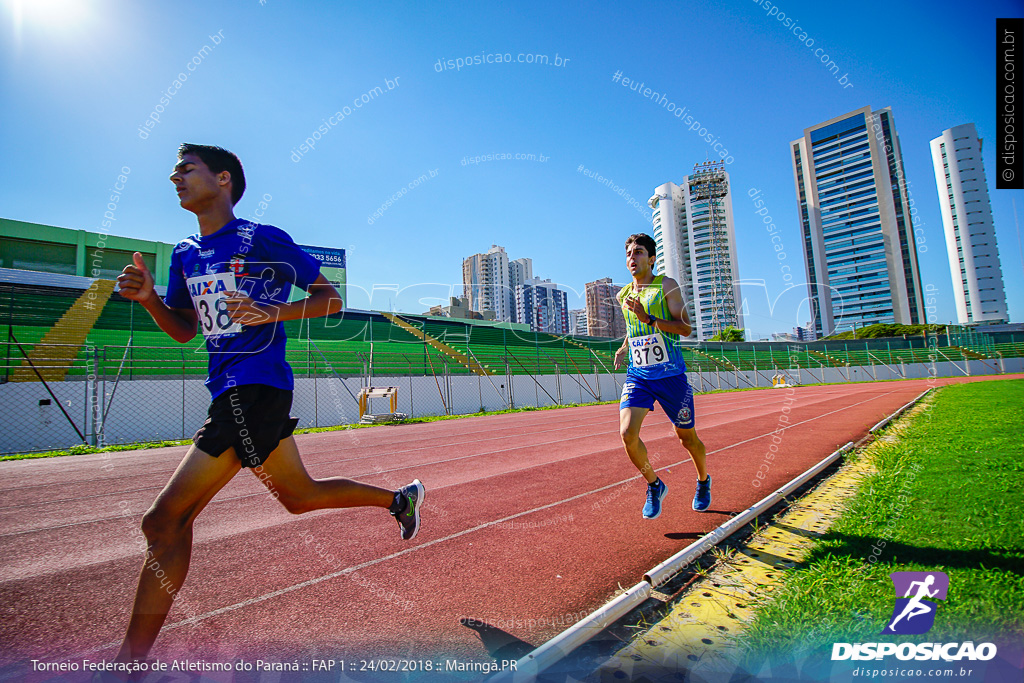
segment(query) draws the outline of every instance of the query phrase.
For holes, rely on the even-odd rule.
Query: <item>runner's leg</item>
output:
[[[650,464],[646,448],[639,435],[643,420],[650,409],[638,407],[628,407],[620,409],[620,434],[625,450],[633,463],[645,478],[648,484],[654,483],[658,478]]]
[[[288,511],[297,514],[319,509],[370,506],[389,508],[395,500],[394,491],[339,477],[317,480],[310,477],[303,464],[293,437],[283,439],[259,469],[254,467],[253,472]]]
[[[193,521],[216,494],[238,471],[241,465],[232,448],[217,457],[213,457],[193,445],[143,518],[142,530],[147,540],[147,553],[140,576],[132,614],[124,640],[117,656],[118,662],[146,658],[163,625],[176,593],[181,588],[188,571],[192,547]]]
[[[698,474],[698,480],[702,481],[707,478],[706,459],[706,450],[705,446],[698,436],[695,428],[686,429],[676,427],[675,431],[682,444],[690,454]]]

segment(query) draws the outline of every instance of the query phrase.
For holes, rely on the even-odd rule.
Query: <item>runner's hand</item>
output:
[[[259,305],[243,292],[232,291],[227,293],[228,295],[224,300],[227,311],[232,321],[245,326],[255,326],[277,321],[277,308],[272,305]]]
[[[637,297],[627,296],[625,299],[625,304],[640,320],[646,324],[650,321],[650,317],[643,305]]]
[[[145,302],[154,295],[154,278],[144,261],[140,252],[134,252],[133,257],[133,264],[126,265],[121,275],[117,277],[118,290],[120,295],[128,299],[141,303]]]
[[[622,367],[625,361],[625,357],[627,352],[627,347],[620,347],[616,352],[614,359],[614,366],[616,370]]]

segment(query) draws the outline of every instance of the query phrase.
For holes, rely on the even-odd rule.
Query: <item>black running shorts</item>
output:
[[[231,387],[215,398],[210,406],[207,420],[194,436],[193,441],[198,448],[211,456],[218,457],[228,449],[233,447],[243,466],[253,468],[262,465],[283,439],[291,436],[299,419],[290,417],[292,391],[264,385],[254,384]]]

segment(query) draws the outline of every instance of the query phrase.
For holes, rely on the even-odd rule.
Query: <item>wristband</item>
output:
[[[655,322],[656,320],[657,322],[658,318],[650,314],[649,313],[649,318],[648,325],[653,327]]]

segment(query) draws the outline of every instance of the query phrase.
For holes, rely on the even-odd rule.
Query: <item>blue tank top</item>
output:
[[[172,255],[165,303],[171,308],[194,308],[199,318],[199,333],[205,337],[209,360],[209,374],[206,385],[214,398],[233,385],[263,384],[287,390],[294,388],[292,371],[285,359],[286,338],[283,323],[277,322],[247,326],[232,323],[223,300],[227,291],[242,291],[258,303],[287,304],[292,284],[305,291],[319,277],[320,263],[295,244],[287,233],[273,226],[236,219],[209,236],[193,235],[177,244]]]

